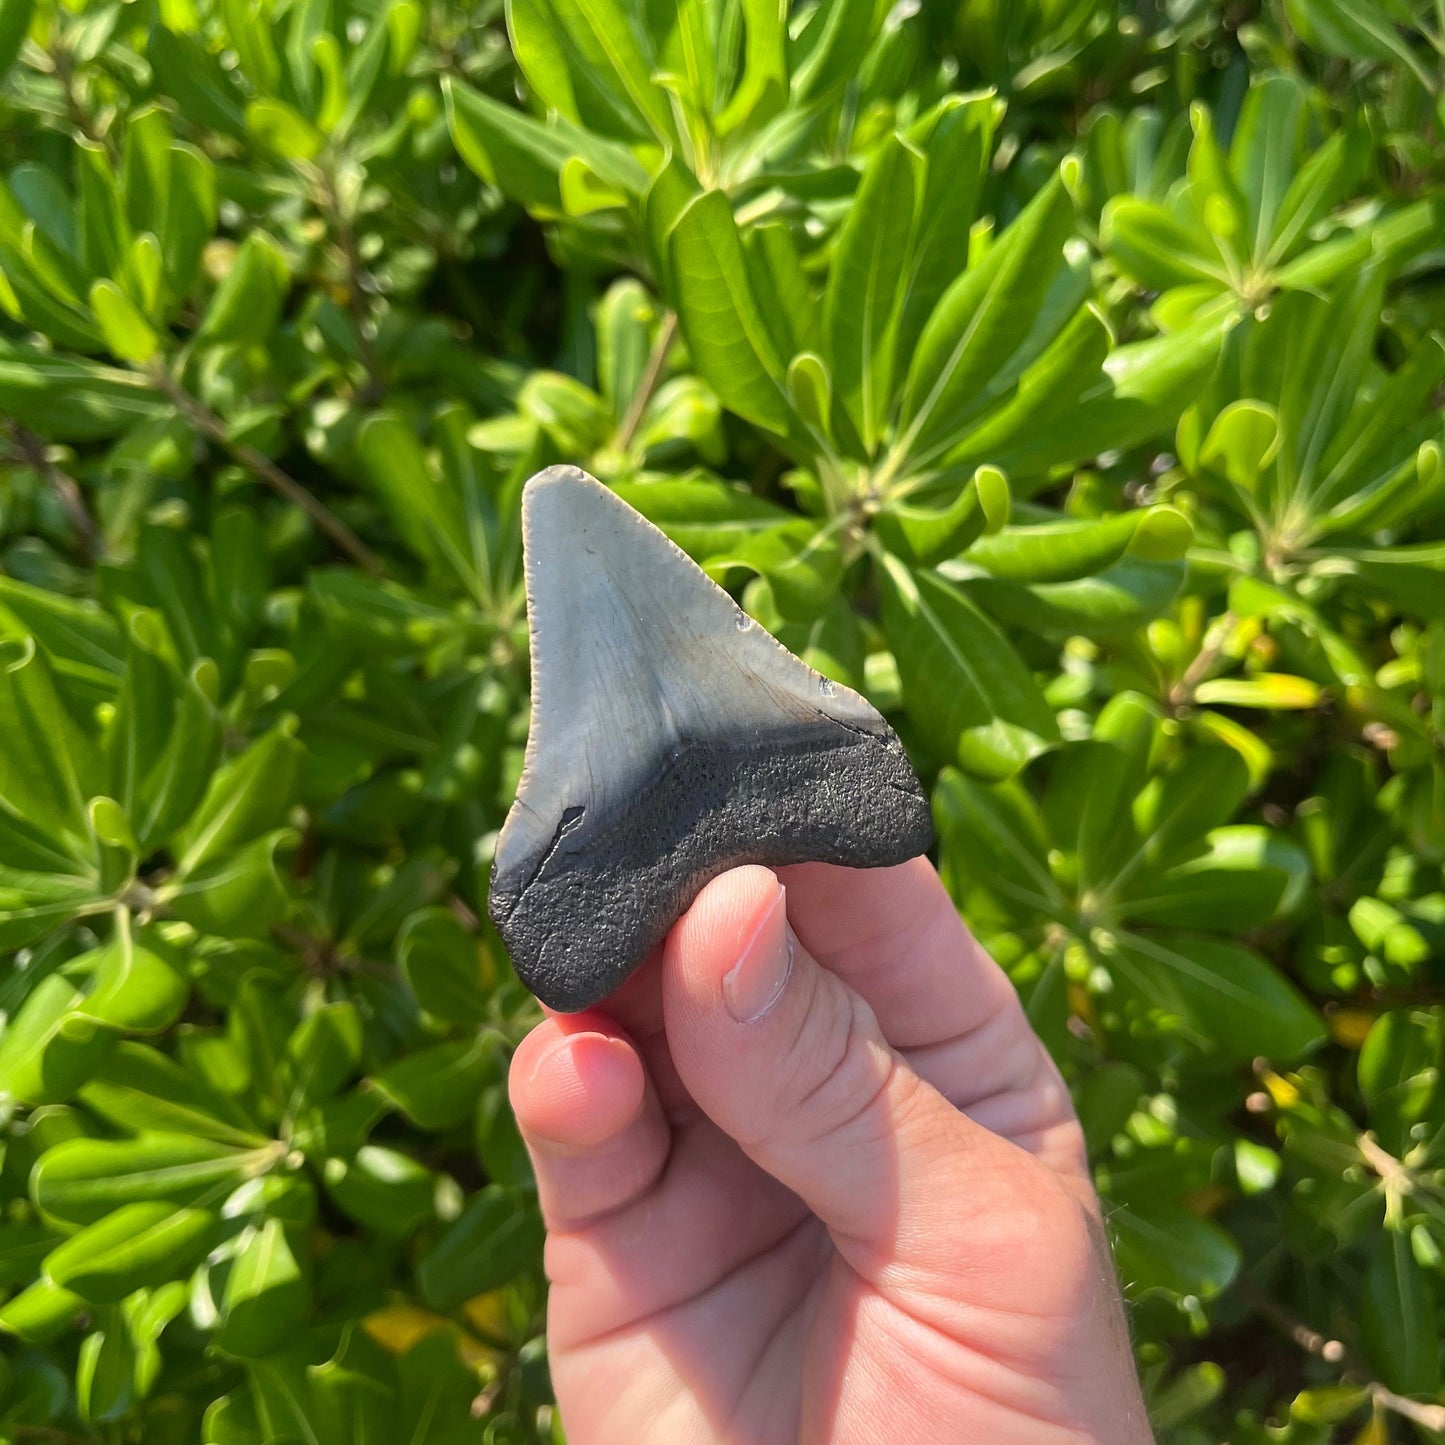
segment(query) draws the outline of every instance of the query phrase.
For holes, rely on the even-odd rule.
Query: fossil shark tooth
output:
[[[862,696],[812,671],[755,622],[669,539],[612,492],[576,467],[550,467],[527,482],[522,503],[532,670],[532,712],[523,775],[495,851],[488,907],[520,976],[545,1004],[572,1012],[602,1000],[640,963],[713,876],[744,863],[777,865],[812,860],[858,867],[898,864],[928,848],[932,838],[930,809],[896,734]]]

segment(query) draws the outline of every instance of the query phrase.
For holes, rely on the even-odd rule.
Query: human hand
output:
[[[1000,1445],[1148,1445],[1151,1440],[1079,1124],[1063,1081],[1027,1021],[1011,983],[967,932],[928,862],[918,858],[900,868],[860,871],[811,864],[778,870],[743,867],[712,881],[672,931],[663,949],[600,1008],[545,1020],[519,1046],[511,1072],[511,1100],[534,1161],[548,1236],[550,1363],[570,1445],[839,1445],[942,1440]]]

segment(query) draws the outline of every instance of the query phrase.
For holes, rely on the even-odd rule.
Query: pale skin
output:
[[[519,1046],[511,1072],[511,1101],[534,1161],[547,1228],[550,1366],[570,1445],[897,1445],[939,1441],[993,1445],[1152,1445],[1080,1127],[1063,1081],[1029,1025],[1010,982],[968,933],[926,859],[886,870],[740,868],[711,882],[671,932],[663,949],[598,1009],[545,1019]]]

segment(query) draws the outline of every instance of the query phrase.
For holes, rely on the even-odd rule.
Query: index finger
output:
[[[812,862],[777,869],[788,893],[788,918],[798,937],[814,958],[846,981],[871,1005],[889,1042],[898,1049],[924,1048],[965,1036],[1019,1005],[1012,983],[967,929],[928,858],[920,856],[894,868],[854,869]]]

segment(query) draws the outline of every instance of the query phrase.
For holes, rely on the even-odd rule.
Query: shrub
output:
[[[189,1442],[561,1441],[547,1382],[540,1219],[504,1088],[510,1050],[536,1017],[485,918],[489,850],[521,768],[527,681],[516,501],[525,477],[554,460],[581,462],[654,520],[792,648],[890,713],[935,797],[940,869],[1073,1083],[1106,1204],[1160,1440],[1288,1445],[1440,1438],[1445,1232],[1445,397],[1444,82],[1439,8],[1417,0],[1272,0],[1266,4],[1044,0],[774,8],[723,0],[490,4],[0,0],[0,1440]]]

